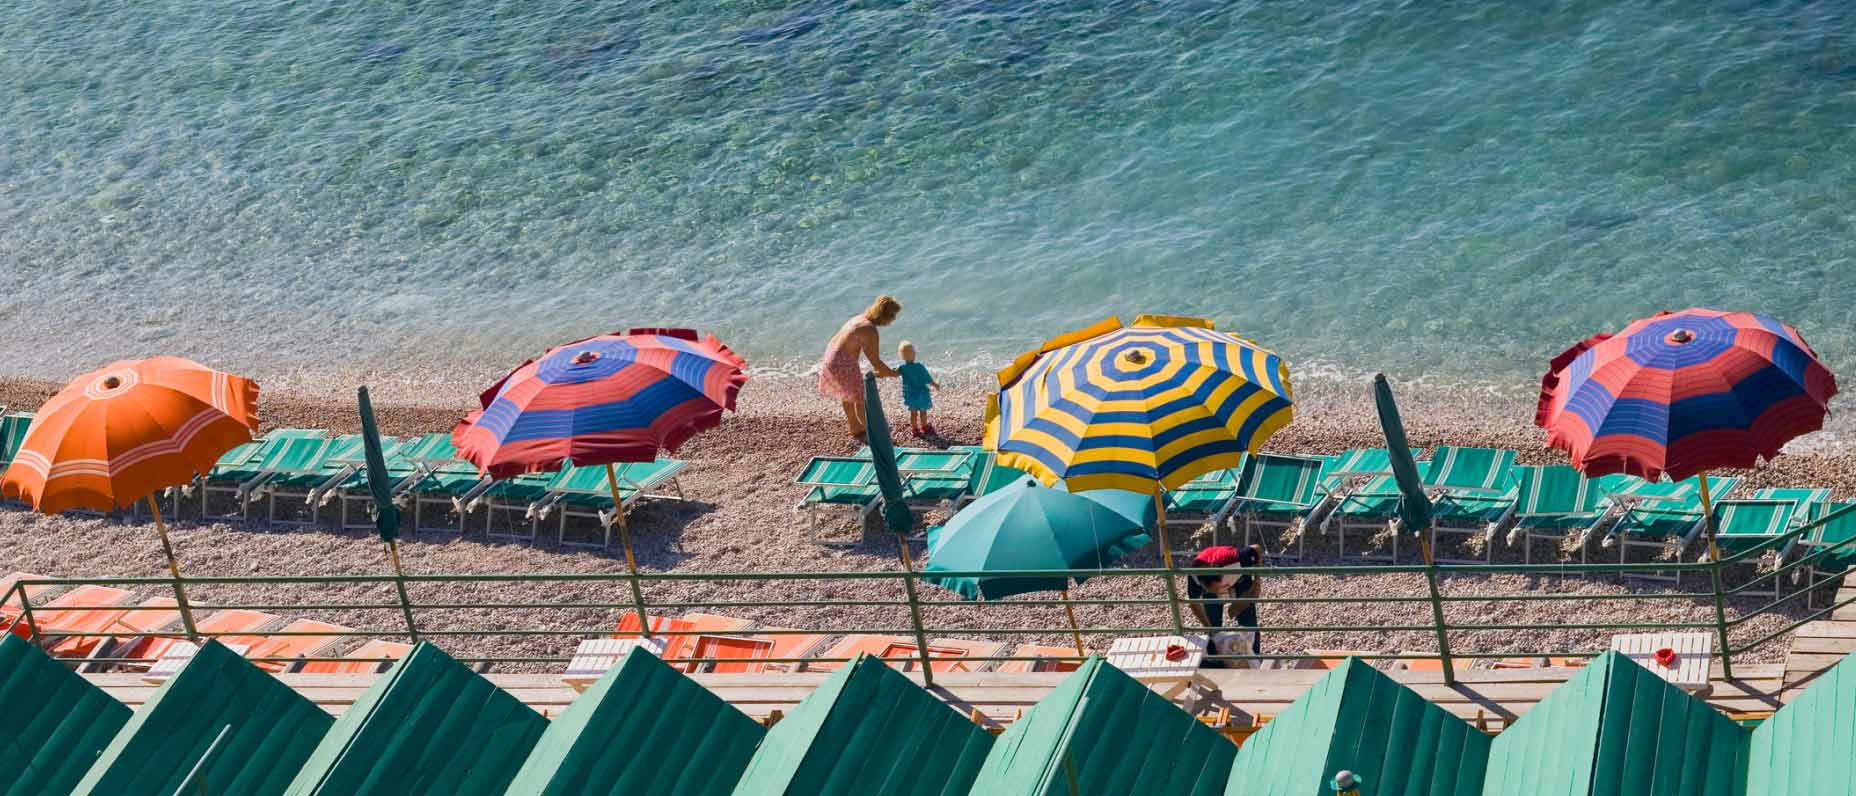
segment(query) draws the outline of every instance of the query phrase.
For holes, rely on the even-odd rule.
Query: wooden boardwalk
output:
[[[1543,668],[1528,670],[1475,670],[1464,672],[1456,685],[1445,686],[1440,672],[1397,671],[1389,673],[1432,702],[1491,731],[1499,730],[1580,670],[1571,668]],[[1060,673],[948,673],[936,675],[933,692],[958,710],[995,729],[1004,727],[1055,687],[1067,675]],[[1231,728],[1250,728],[1257,718],[1277,715],[1327,672],[1316,670],[1232,670],[1206,672],[1218,685],[1223,698],[1211,707],[1227,709]],[[823,673],[793,674],[699,674],[692,677],[751,716],[763,719],[789,711],[829,676]],[[1717,677],[1705,699],[1728,713],[1762,713],[1778,709],[1782,698],[1784,667],[1778,664],[1739,666],[1740,680],[1728,682]],[[491,674],[487,678],[548,717],[557,716],[577,695],[554,674]],[[279,678],[331,713],[339,714],[363,693],[376,675],[320,675],[286,674]],[[156,689],[133,674],[98,674],[87,677],[130,707],[140,706]],[[910,678],[920,683],[919,673],[908,673]]]
[[[1852,652],[1856,652],[1856,602],[1837,610],[1827,618],[1801,626],[1795,634],[1785,664],[1785,690],[1783,697],[1787,701],[1818,676]],[[1856,577],[1850,577],[1837,594],[1836,603],[1856,598]]]

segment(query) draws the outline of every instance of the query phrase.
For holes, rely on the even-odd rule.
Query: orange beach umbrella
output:
[[[178,591],[179,571],[154,494],[163,489],[191,483],[197,474],[207,472],[224,452],[251,439],[259,421],[256,413],[258,388],[255,382],[176,357],[156,357],[137,361],[121,361],[78,377],[39,408],[15,459],[0,480],[0,494],[24,500],[36,510],[51,514],[78,508],[109,511],[148,497]],[[184,595],[176,595],[190,636],[193,622]]]

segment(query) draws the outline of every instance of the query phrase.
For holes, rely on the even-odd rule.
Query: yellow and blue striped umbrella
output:
[[[1040,350],[1023,355],[999,374],[1001,389],[988,408],[985,444],[999,453],[999,463],[1025,470],[1050,485],[1063,480],[1072,491],[1113,488],[1153,494],[1156,484],[1172,489],[1210,471],[1238,466],[1244,453],[1252,452],[1293,417],[1293,399],[1286,362],[1250,341],[1214,329],[1209,320],[1143,315],[1128,327],[1115,318],[1047,342]]]

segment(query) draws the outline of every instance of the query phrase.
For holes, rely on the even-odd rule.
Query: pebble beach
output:
[[[676,453],[691,464],[681,477],[684,502],[645,502],[631,516],[639,567],[651,572],[719,574],[685,581],[650,583],[646,598],[654,603],[757,600],[897,600],[896,606],[666,608],[662,613],[709,612],[742,617],[770,627],[870,630],[908,626],[899,580],[729,580],[721,574],[897,571],[894,537],[861,529],[852,518],[832,519],[819,531],[831,545],[815,544],[813,527],[795,507],[805,491],[793,481],[810,456],[848,454],[858,446],[845,435],[837,407],[818,397],[809,377],[760,373],[741,393],[741,410]],[[420,611],[420,629],[458,633],[435,638],[456,656],[515,659],[565,656],[575,644],[572,638],[473,632],[531,629],[610,632],[621,611],[572,605],[628,601],[623,582],[484,582],[410,585],[414,602],[434,604],[524,604],[522,608],[443,608]],[[1437,637],[1427,630],[1271,631],[1269,627],[1345,624],[1368,628],[1426,624],[1430,613],[1424,602],[1348,604],[1297,599],[1426,595],[1421,575],[1267,575],[1262,610],[1264,653],[1296,654],[1310,648],[1384,652],[1433,652]],[[1463,600],[1447,606],[1451,622],[1497,624],[1713,621],[1713,601],[1670,593],[1652,600],[1611,600],[1606,597],[1664,590],[1605,576],[1446,575],[1442,585],[1447,596],[1528,593],[1559,598],[1535,602]],[[270,529],[200,521],[187,511],[171,528],[183,572],[191,576],[381,575],[389,572],[383,546],[372,533]],[[0,510],[0,570],[69,577],[154,576],[166,571],[153,526],[127,517],[43,516],[10,505]],[[1527,464],[1563,461],[1531,423],[1533,394],[1423,384],[1398,387],[1412,444],[1512,447]],[[408,574],[527,573],[624,573],[623,554],[562,550],[548,531],[537,545],[490,542],[478,531],[459,535],[409,533],[400,550]],[[1298,383],[1296,420],[1270,440],[1268,450],[1312,454],[1383,445],[1364,378]],[[1060,608],[1009,601],[927,607],[923,620],[932,628],[995,628],[1033,631],[994,638],[1064,645],[1071,641]],[[461,388],[376,391],[382,433],[397,436],[450,429],[475,397]],[[300,602],[379,604],[392,602],[390,586],[378,585],[240,587],[198,584],[189,593],[197,603],[284,606]],[[1745,473],[1744,487],[1824,485],[1842,500],[1856,494],[1856,457],[1815,447]],[[334,394],[266,389],[259,403],[265,426],[359,430],[352,402]],[[1610,630],[1464,631],[1450,634],[1453,654],[1492,654],[1515,650],[1596,650],[1605,647]],[[978,444],[988,376],[973,373],[944,379],[933,420],[944,437],[933,444]],[[1076,612],[1084,627],[1157,627],[1168,623],[1163,605],[1082,606]],[[390,633],[403,627],[397,609],[281,609],[272,612]],[[1074,600],[1160,599],[1163,586],[1152,578],[1100,577],[1072,590]],[[1736,644],[1759,638],[1808,613],[1801,598],[1764,612],[1734,630]],[[51,381],[0,379],[0,405],[30,410],[57,388]],[[1332,538],[1310,531],[1307,565],[1333,562]],[[1779,661],[1789,638],[1781,634],[1739,660]],[[555,670],[560,664],[505,659],[497,671]],[[1127,567],[1158,566],[1158,550],[1153,545],[1124,559]],[[1729,618],[1763,607],[1766,599],[1732,600]],[[1496,562],[1520,562],[1520,552],[1497,538]],[[923,599],[954,603],[954,593],[924,585]],[[1174,531],[1177,550],[1211,541],[1206,532],[1185,540]],[[1707,592],[1705,579],[1685,578],[1683,591]],[[1113,634],[1089,637],[1091,649],[1105,650]],[[1406,544],[1403,556],[1416,563],[1415,545]],[[984,633],[929,633],[975,639]],[[918,541],[911,550],[918,564],[925,554]],[[151,586],[142,597],[170,593]]]

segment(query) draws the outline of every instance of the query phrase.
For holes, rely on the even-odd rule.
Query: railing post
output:
[[[915,584],[915,574],[906,538],[901,534],[895,534],[899,547],[899,553],[904,569],[903,578],[907,600],[911,616],[911,625],[916,642],[920,664],[925,686],[933,687],[933,675],[930,651],[922,621],[921,608]]]
[[[40,634],[33,616],[29,595],[25,589],[17,587],[21,609],[20,622],[24,622],[29,630],[29,641],[42,647]]]
[[[1447,634],[1447,627],[1443,610],[1436,566],[1430,542],[1421,538],[1420,545],[1426,567],[1425,571],[1440,661],[1446,685],[1454,685],[1456,681]]]

